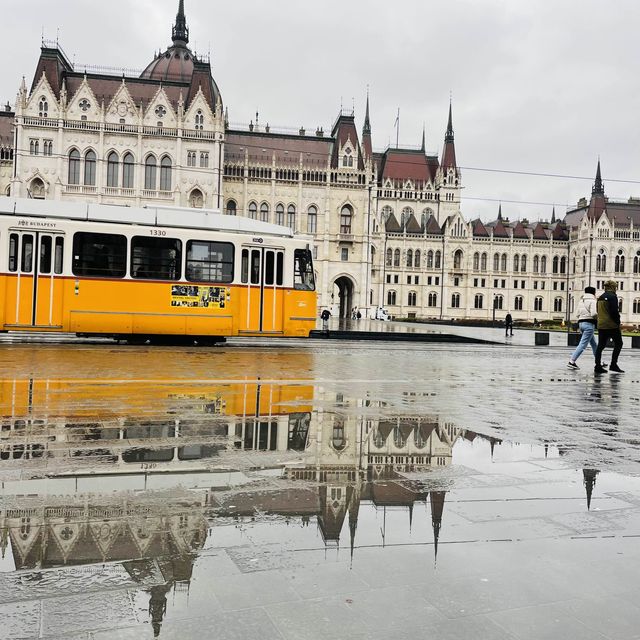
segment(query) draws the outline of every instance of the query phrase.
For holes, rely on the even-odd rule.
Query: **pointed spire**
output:
[[[442,518],[446,493],[446,491],[431,491],[429,495],[431,510],[432,525],[434,537],[434,563],[437,563],[437,558],[439,537],[442,523]]]
[[[552,210],[552,214],[551,221],[552,224],[556,222],[555,207],[555,205]]]
[[[445,137],[445,142],[454,142],[454,134],[452,124],[452,103],[450,99],[447,131]]]
[[[604,188],[601,177],[600,159],[598,159],[597,169],[595,181],[592,191],[592,195],[600,194],[604,194]]]
[[[498,220],[502,220],[502,215],[501,206],[501,202],[499,205],[499,209],[497,218]]]
[[[586,489],[587,503],[588,510],[590,510],[590,507],[593,489],[596,483],[596,477],[600,470],[590,469],[583,469],[584,484]]]
[[[184,11],[184,0],[179,0],[178,12],[176,16],[176,21],[172,29],[172,38],[174,45],[180,44],[185,45],[189,42],[189,31],[186,23],[186,19]]]
[[[370,135],[371,133],[370,117],[369,108],[369,90],[367,86],[366,109],[365,118],[364,122],[363,131],[363,135]]]
[[[426,150],[426,133],[425,129],[426,129],[425,125],[423,122],[423,127],[421,145],[421,150],[424,154]]]

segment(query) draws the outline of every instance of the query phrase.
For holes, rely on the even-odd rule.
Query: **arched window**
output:
[[[515,297],[514,306],[515,310],[520,311],[523,309],[523,296],[517,296]]]
[[[441,266],[441,255],[442,255],[440,250],[437,250],[435,254],[435,263],[434,265],[436,269],[439,269]]]
[[[559,259],[558,255],[553,257],[552,266],[552,272],[556,275],[559,271]]]
[[[33,199],[45,199],[45,186],[43,182],[40,178],[36,177],[31,182],[29,186],[29,190]]]
[[[634,274],[636,274],[640,273],[640,250],[638,250],[634,259],[633,268]]]
[[[256,219],[257,217],[257,203],[253,201],[249,203],[248,208],[248,217],[251,219]]]
[[[408,294],[408,306],[416,306],[417,302],[417,293],[414,291],[410,291]]]
[[[433,268],[434,256],[434,252],[430,249],[427,254],[427,262],[426,266],[428,270]]]
[[[317,207],[314,205],[309,205],[307,212],[307,233],[317,233]]]
[[[92,150],[88,150],[85,155],[84,162],[84,184],[88,186],[95,186],[96,182],[96,153]]]
[[[482,253],[481,258],[481,271],[487,271],[487,260],[488,258],[487,253]]]
[[[437,305],[437,295],[435,292],[431,292],[428,296],[428,306],[431,307],[436,307]]]
[[[393,256],[393,250],[389,247],[386,251],[386,263],[385,263],[387,267],[391,267],[392,266]]]
[[[473,268],[474,272],[479,270],[480,260],[480,256],[479,252],[475,252],[473,258]]]
[[[526,254],[522,254],[521,259],[521,265],[520,267],[521,273],[526,273],[527,269],[527,256]]]
[[[514,272],[518,272],[519,270],[519,256],[520,255],[516,254],[513,259],[513,270]]]
[[[601,248],[596,258],[596,271],[601,272],[606,272],[607,268],[607,257],[604,248]]]
[[[395,306],[396,304],[396,292],[394,291],[388,291],[387,296],[387,304],[391,306]]]
[[[127,152],[123,157],[123,171],[122,186],[123,188],[132,189],[134,188],[134,168],[135,166],[133,153]]]
[[[412,249],[408,249],[406,255],[406,265],[409,269],[413,267],[413,253]]]
[[[476,294],[474,298],[474,308],[477,309],[482,309],[483,307],[483,295],[481,294]]]
[[[340,219],[340,234],[352,234],[352,212],[351,208],[347,205],[342,207]]]
[[[451,303],[451,307],[454,308],[459,308],[460,306],[460,294],[458,293],[454,293],[452,294]]]
[[[536,297],[534,300],[534,311],[542,311],[543,305],[543,298],[541,297]]]
[[[237,204],[235,200],[231,199],[227,201],[226,210],[226,214],[228,215],[235,216],[237,213]]]
[[[547,257],[543,255],[540,260],[540,273],[542,274],[546,274],[547,268]]]
[[[200,190],[196,188],[197,189],[193,189],[189,197],[189,203],[190,207],[195,208],[203,208],[204,202],[203,194]]]
[[[287,225],[290,229],[295,231],[295,227],[296,209],[295,205],[289,204],[287,211]]]
[[[496,252],[493,257],[493,269],[496,273],[499,269],[500,255]]]
[[[400,249],[395,249],[394,254],[394,262],[393,266],[395,267],[399,267],[400,265]]]
[[[397,448],[403,448],[406,443],[406,439],[403,433],[401,428],[399,426],[395,426],[393,432],[394,446]]]
[[[568,257],[564,256],[560,258],[560,273],[563,274],[567,273],[567,258]],[[575,273],[575,269],[574,267],[574,271]]]
[[[149,155],[145,160],[145,179],[144,186],[145,190],[155,190],[157,187],[157,162],[155,156]]]
[[[114,150],[108,154],[107,159],[107,187],[118,187],[119,167],[119,159],[118,155]]]
[[[535,255],[533,259],[533,273],[536,273],[536,275],[539,271],[539,256],[537,255]]]
[[[414,267],[416,268],[420,268],[421,264],[421,252],[420,250],[416,250],[414,256]]]
[[[563,302],[561,297],[556,297],[554,300],[554,312],[558,313],[562,312],[562,308]]]
[[[382,222],[386,222],[393,213],[393,209],[389,206],[385,206],[382,210]]]
[[[204,120],[204,116],[201,110],[197,110],[195,117],[195,129],[198,130],[202,130],[203,128]]]
[[[507,262],[508,258],[506,253],[503,253],[501,257],[501,269],[502,273],[507,271]]]
[[[621,298],[619,298],[618,301],[619,312],[622,313],[623,309],[623,299]]]
[[[284,206],[281,202],[276,206],[275,219],[275,223],[278,225],[284,225]]]
[[[640,314],[640,299],[635,299],[633,302],[633,313],[637,315],[638,314]]]
[[[39,101],[39,117],[43,118],[47,118],[48,116],[48,101],[46,97],[42,96]],[[78,183],[74,183],[72,184],[76,184]]]
[[[346,440],[345,436],[343,419],[340,417],[335,417],[332,432],[332,445],[335,450],[340,451],[344,449],[346,445]]]
[[[503,308],[503,300],[504,300],[502,295],[497,295],[495,296],[494,297],[494,309],[498,310],[502,310]]]
[[[166,155],[161,158],[160,177],[160,191],[172,191],[172,165],[171,160],[169,156]]]
[[[583,273],[587,271],[587,252],[585,248],[583,255],[582,264],[582,269]]]
[[[459,270],[462,268],[462,264],[463,254],[462,250],[458,249],[454,254],[454,268],[455,270]]]
[[[81,163],[79,150],[73,148],[69,154],[68,177],[68,184],[72,185],[76,185],[80,184],[80,165]]]
[[[615,262],[614,267],[616,273],[623,273],[625,269],[625,257],[621,248],[615,258]]]
[[[263,202],[260,207],[260,219],[265,222],[269,222],[269,205],[265,202]]]

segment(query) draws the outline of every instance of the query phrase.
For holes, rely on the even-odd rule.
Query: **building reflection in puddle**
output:
[[[347,547],[351,559],[358,545],[358,521],[364,508],[380,514],[379,545],[387,544],[387,511],[405,510],[410,531],[416,505],[429,513],[431,532],[421,532],[421,543],[431,545],[436,559],[447,494],[454,481],[444,471],[451,464],[456,443],[487,439],[491,449],[501,442],[429,416],[402,415],[383,403],[332,395],[303,381],[209,381],[202,383],[97,384],[81,380],[3,380],[0,389],[0,472],[4,479],[0,515],[0,545],[3,557],[12,557],[14,570],[31,571],[34,584],[43,578],[39,571],[85,566],[89,572],[76,575],[76,588],[97,573],[148,594],[148,616],[156,638],[160,635],[169,593],[189,589],[195,562],[220,522],[255,522],[264,519],[285,541],[292,521],[303,527],[315,522],[325,548]],[[583,469],[588,509],[599,471]]]

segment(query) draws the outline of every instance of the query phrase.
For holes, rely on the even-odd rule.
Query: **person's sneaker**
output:
[[[570,361],[567,363],[567,367],[568,369],[577,370],[579,369],[579,367],[576,362]]]
[[[609,371],[611,372],[620,373],[624,373],[624,369],[623,371],[617,364],[613,364],[609,367]]]
[[[596,365],[594,368],[594,373],[599,374],[608,372],[607,371],[607,369],[600,365]]]

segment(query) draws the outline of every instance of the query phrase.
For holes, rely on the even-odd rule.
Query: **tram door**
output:
[[[242,250],[242,260],[241,281],[245,288],[241,307],[240,332],[279,334],[283,332],[284,274],[284,250],[279,249],[250,246],[244,246]]]
[[[18,327],[62,328],[62,307],[63,281],[61,277],[63,267],[64,247],[64,234],[58,233],[12,230],[9,234],[9,258],[8,271],[13,277],[8,278],[5,314],[6,324]]]

